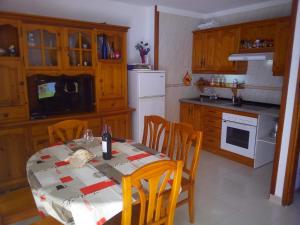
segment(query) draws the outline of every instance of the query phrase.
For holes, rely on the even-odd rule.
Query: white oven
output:
[[[256,139],[257,127],[257,118],[250,117],[226,113],[222,113],[222,121],[221,144],[221,149],[229,151],[250,158],[254,158],[255,150]]]

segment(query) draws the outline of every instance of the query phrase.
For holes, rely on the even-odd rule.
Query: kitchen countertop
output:
[[[198,97],[196,98],[185,98],[179,99],[180,102],[184,102],[202,105],[204,105],[216,107],[233,110],[245,112],[254,113],[260,115],[266,115],[278,117],[279,115],[279,111],[280,107],[278,105],[259,103],[256,104],[252,102],[246,102],[248,101],[243,102],[241,106],[233,106],[230,99],[219,98],[215,100],[212,100],[207,97]]]

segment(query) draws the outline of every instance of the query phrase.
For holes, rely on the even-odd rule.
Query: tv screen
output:
[[[48,82],[50,83],[39,84],[38,87],[38,99],[42,99],[49,98],[54,96],[56,91],[55,87],[56,83],[54,82]]]

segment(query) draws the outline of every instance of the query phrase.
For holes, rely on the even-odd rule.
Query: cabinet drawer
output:
[[[206,148],[210,150],[218,150],[220,147],[220,138],[210,137],[212,136],[206,136],[208,137],[204,137],[203,142],[203,146],[204,150]]]
[[[111,99],[107,100],[103,99],[100,99],[98,102],[100,112],[101,111],[108,111],[116,109],[121,109],[126,107],[125,102],[125,100],[123,99]]]
[[[207,117],[216,118],[220,118],[221,120],[222,116],[222,111],[219,110],[211,107],[205,107],[203,111],[204,116]]]
[[[204,122],[204,131],[207,128],[215,127],[217,128],[221,128],[221,121],[222,121],[221,119],[207,116],[205,116],[204,119],[203,124]]]
[[[221,130],[215,127],[204,127],[204,138],[209,137],[215,137],[216,139],[220,139],[221,135]]]
[[[27,111],[25,106],[17,106],[15,107],[10,107],[0,108],[0,121],[8,121],[6,122],[17,120],[26,120],[27,118]]]

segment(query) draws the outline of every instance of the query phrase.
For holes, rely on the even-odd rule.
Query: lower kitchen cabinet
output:
[[[6,190],[8,188],[14,188],[25,185],[27,183],[26,172],[26,164],[28,157],[28,142],[27,129],[23,128],[12,128],[10,129],[1,129],[0,134],[0,191]]]
[[[188,123],[189,124],[193,125],[194,123],[194,105],[189,103],[180,103],[180,122]]]

